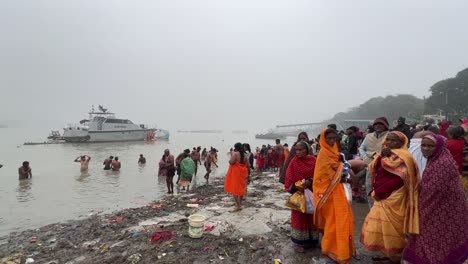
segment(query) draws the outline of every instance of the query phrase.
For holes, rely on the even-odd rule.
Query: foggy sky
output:
[[[429,95],[429,87],[438,80],[449,78],[468,66],[467,1],[394,0],[332,1],[285,1],[272,0],[258,1],[230,0],[110,1],[82,0],[77,1],[1,0],[0,5],[0,121],[12,119],[44,123],[59,127],[85,118],[92,105],[103,104],[120,117],[173,129],[229,128],[266,129],[278,124],[320,121],[374,97],[400,93],[409,93],[420,97]]]

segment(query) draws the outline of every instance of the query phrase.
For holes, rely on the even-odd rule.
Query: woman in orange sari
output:
[[[231,155],[229,163],[229,168],[225,180],[224,188],[226,192],[233,194],[236,204],[236,206],[233,212],[240,211],[242,208],[242,201],[243,197],[246,193],[246,188],[247,178],[250,173],[249,161],[245,153],[243,143],[236,143],[234,146],[234,151]]]
[[[361,232],[361,241],[365,248],[374,251],[379,251],[385,254],[385,257],[374,257],[373,260],[378,261],[385,261],[388,263],[400,263],[403,250],[406,245],[406,235],[415,234],[419,233],[418,201],[417,194],[417,186],[420,180],[416,162],[411,154],[407,149],[408,141],[407,137],[403,133],[396,131],[388,133],[381,152],[370,165],[369,169],[371,174],[372,186],[371,196],[374,200],[374,205],[366,217]]]
[[[314,223],[317,228],[323,232],[323,236],[321,244],[322,253],[337,263],[349,263],[352,256],[355,256],[355,246],[353,238],[354,234],[354,220],[352,210],[346,196],[343,184],[343,176],[344,162],[342,161],[337,142],[337,138],[338,134],[336,130],[330,128],[322,131],[320,135],[320,144],[321,148],[317,160],[314,174],[313,185],[314,200],[315,204]]]

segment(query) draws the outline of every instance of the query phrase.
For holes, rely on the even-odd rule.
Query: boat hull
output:
[[[74,133],[74,135],[64,135],[64,140],[68,143],[87,143],[110,142],[115,142],[138,141],[142,141],[147,137],[147,132],[151,132],[151,130],[128,130],[126,131],[89,131],[85,133],[82,130],[82,133]]]

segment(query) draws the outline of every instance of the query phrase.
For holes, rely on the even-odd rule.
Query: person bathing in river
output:
[[[80,164],[80,170],[81,172],[85,172],[88,171],[89,162],[91,159],[91,157],[87,155],[82,155],[84,156],[80,156],[75,159],[74,162],[79,162]]]
[[[104,163],[103,161],[104,168],[102,169],[107,170],[111,170],[111,165],[114,157],[112,156],[111,155],[108,159],[105,159]]]
[[[138,164],[141,165],[146,164],[146,158],[142,155],[144,154],[140,154],[140,156],[138,160]]]
[[[32,171],[28,161],[24,161],[21,167],[19,167],[18,172],[19,176],[19,180],[28,179],[28,178],[32,178]]]
[[[121,166],[121,162],[119,161],[118,157],[115,157],[114,160],[113,159],[111,166],[112,164],[112,171],[120,171]]]

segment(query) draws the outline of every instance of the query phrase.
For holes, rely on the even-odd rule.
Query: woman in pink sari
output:
[[[468,205],[463,191],[456,164],[445,144],[443,137],[438,135],[427,135],[422,139],[421,148],[424,156],[428,158],[427,164],[423,174],[422,181],[419,187],[419,235],[413,235],[409,236],[408,243],[404,251],[403,256],[405,263],[418,264],[460,264],[465,263],[468,259]]]

